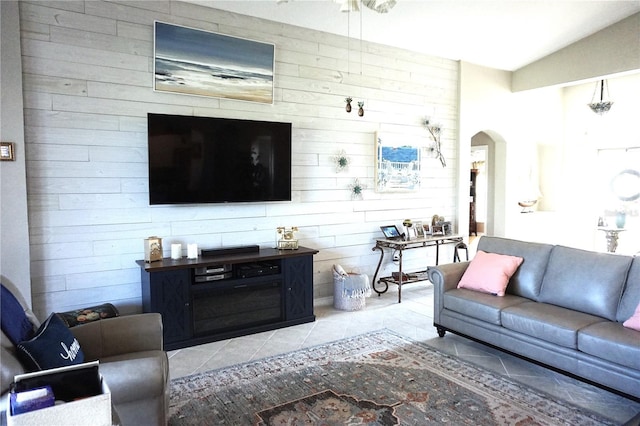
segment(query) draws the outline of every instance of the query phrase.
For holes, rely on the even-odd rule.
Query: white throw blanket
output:
[[[334,284],[341,286],[341,294],[343,298],[359,298],[371,296],[371,289],[368,276],[365,274],[361,274],[347,273],[340,265],[336,264],[333,268]]]

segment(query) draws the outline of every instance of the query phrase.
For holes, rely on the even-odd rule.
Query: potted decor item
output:
[[[358,114],[361,118],[364,114],[364,110],[363,108],[364,106],[364,102],[358,102],[358,108],[359,106],[358,112]]]
[[[352,99],[351,97],[346,97],[345,100],[346,104],[345,109],[347,113],[350,113],[352,109],[351,105]]]

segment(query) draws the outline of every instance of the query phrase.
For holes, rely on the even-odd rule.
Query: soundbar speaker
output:
[[[213,256],[218,256],[234,254],[250,253],[259,252],[259,245],[247,245],[245,246],[233,246],[211,249],[202,249],[201,255],[204,257]]]

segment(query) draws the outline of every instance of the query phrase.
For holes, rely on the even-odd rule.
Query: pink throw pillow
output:
[[[623,326],[629,328],[639,331],[640,331],[640,303],[639,303],[635,310],[634,314],[628,319],[624,322],[623,321]]]
[[[493,294],[499,296],[504,296],[509,280],[523,261],[523,258],[519,257],[486,252],[478,250],[474,258],[469,265],[462,277],[457,287]]]

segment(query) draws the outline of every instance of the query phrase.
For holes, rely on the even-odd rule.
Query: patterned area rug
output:
[[[610,421],[565,402],[552,400],[544,394],[429,347],[384,330],[257,361],[172,380],[170,398],[170,425],[418,425],[447,423],[454,425],[608,425]]]

